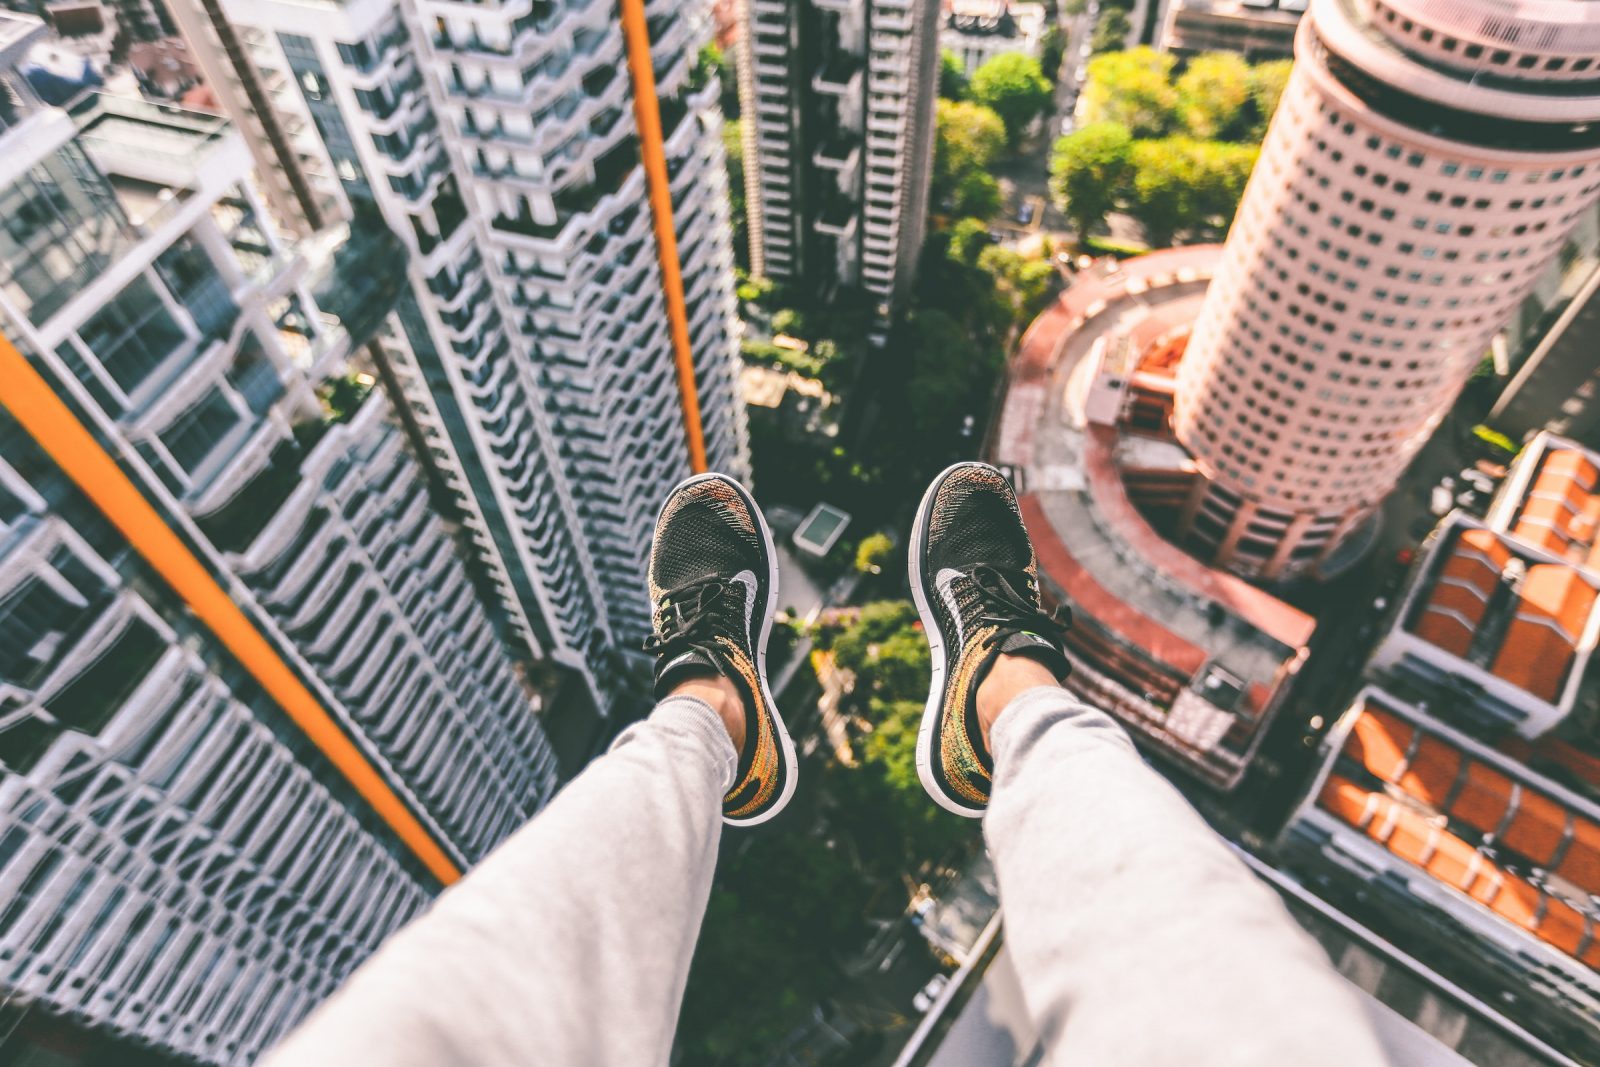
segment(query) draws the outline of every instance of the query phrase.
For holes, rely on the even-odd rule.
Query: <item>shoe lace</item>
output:
[[[645,652],[668,658],[694,648],[713,654],[712,637],[729,632],[743,607],[743,597],[732,590],[736,583],[724,579],[710,578],[686,584],[663,593],[654,631],[642,643]]]
[[[1063,636],[1070,627],[1070,612],[1063,608],[1047,612],[1041,605],[1036,579],[1025,569],[995,566],[985,564],[974,568],[968,575],[980,610],[977,622],[994,626],[996,630],[983,643],[984,648],[993,647],[1011,633],[1021,631],[1034,633],[1060,644]]]

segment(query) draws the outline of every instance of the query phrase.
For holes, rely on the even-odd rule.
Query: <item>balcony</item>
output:
[[[310,243],[308,282],[322,318],[330,321],[346,335],[350,348],[358,347],[370,340],[394,306],[405,283],[407,255],[404,245],[376,215],[360,213],[350,223],[313,239]]]
[[[210,115],[129,98],[90,93],[69,110],[79,132],[79,141],[99,169],[105,174],[121,206],[135,225],[150,230],[162,224],[196,193],[213,202],[251,170],[251,160],[241,138],[226,121]]]
[[[863,66],[860,59],[842,51],[835,51],[822,65],[813,76],[812,87],[817,93],[838,96],[854,96],[859,87]]]
[[[812,162],[816,167],[836,171],[841,175],[841,182],[848,185],[855,184],[847,178],[855,169],[860,160],[861,148],[859,140],[842,133],[835,133],[817,143],[812,154]]]

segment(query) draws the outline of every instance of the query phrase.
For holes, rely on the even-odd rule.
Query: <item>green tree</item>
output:
[[[969,89],[971,97],[976,103],[989,107],[1002,119],[1010,145],[1017,147],[1028,126],[1049,107],[1053,99],[1052,84],[1043,76],[1038,60],[1021,53],[1004,53],[989,60],[975,71]]]
[[[936,142],[931,194],[935,204],[956,203],[961,213],[990,217],[998,210],[998,187],[987,171],[1003,152],[1006,144],[1005,128],[999,116],[987,108],[970,102],[954,102],[941,99],[936,104]],[[959,208],[963,200],[979,210]]]
[[[855,564],[856,570],[863,574],[879,574],[893,554],[894,543],[886,534],[876,533],[863,539],[857,549]]]
[[[1195,218],[1191,226],[1219,236],[1228,230],[1259,154],[1258,146],[1212,142],[1201,144],[1196,151],[1197,164],[1194,191]]]
[[[959,181],[952,198],[952,208],[955,214],[992,220],[1003,208],[1003,196],[997,180],[986,172],[974,170],[969,172]]]
[[[1131,31],[1131,24],[1125,11],[1109,7],[1099,18],[1091,35],[1091,52],[1096,55],[1118,51],[1124,48]]]
[[[723,126],[723,142],[729,191],[730,222],[733,230],[733,242],[736,264],[740,269],[748,269],[749,253],[747,227],[745,178],[741,120],[731,118]]]
[[[1190,135],[1201,140],[1231,140],[1245,132],[1241,127],[1250,117],[1248,109],[1252,99],[1252,71],[1242,58],[1232,53],[1208,53],[1194,57],[1176,83],[1179,117]]]
[[[990,240],[984,220],[977,218],[963,218],[956,222],[948,232],[948,257],[969,266],[976,266],[981,252],[989,245]]]
[[[1126,210],[1142,224],[1148,243],[1158,248],[1172,243],[1178,234],[1190,231],[1210,232],[1227,228],[1259,151],[1253,146],[1197,141],[1182,137],[1136,142],[1131,153],[1134,174]]]
[[[998,246],[991,246],[984,249],[978,257],[977,266],[994,278],[997,296],[1011,309],[1014,322],[1019,326],[1030,321],[1048,302],[1056,275],[1050,259],[1026,256],[1014,250]]]
[[[1088,69],[1088,80],[1083,92],[1083,112],[1087,123],[1114,122],[1126,127],[1134,138],[1160,137],[1174,123],[1179,94],[1171,82],[1174,58],[1143,46],[1128,51],[1107,53],[1091,59]]]
[[[1131,172],[1132,137],[1126,127],[1113,123],[1098,123],[1084,127],[1058,140],[1052,157],[1050,187],[1057,206],[1073,222],[1081,240],[1103,224],[1105,215],[1117,206],[1118,196]]]
[[[736,75],[730,68],[726,57],[719,45],[713,41],[705,44],[697,55],[695,64],[690,75],[691,88],[697,90],[702,87],[714,77],[718,79],[720,87],[719,98],[724,115],[730,119],[737,119],[740,114]]]
[[[1197,171],[1194,156],[1186,147],[1193,142],[1176,138],[1135,142],[1131,154],[1134,174],[1126,211],[1140,223],[1150,246],[1163,247],[1170,245],[1178,231],[1187,227],[1195,216],[1193,193]]]
[[[949,49],[941,50],[938,80],[938,96],[943,99],[957,101],[964,99],[968,89],[968,81],[962,60],[955,52]]]
[[[925,308],[914,312],[908,324],[912,340],[913,364],[908,394],[914,425],[920,433],[930,436],[948,433],[987,390],[998,354],[991,355],[975,344],[961,322],[946,312]]]
[[[771,325],[774,334],[786,334],[802,338],[808,338],[806,322],[805,318],[801,312],[792,308],[782,308],[772,314]]]
[[[1258,141],[1263,137],[1285,89],[1293,66],[1293,61],[1285,59],[1258,63],[1251,70],[1251,92],[1257,118],[1254,136]]]

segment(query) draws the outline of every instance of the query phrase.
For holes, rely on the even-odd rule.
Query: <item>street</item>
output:
[[[1004,215],[994,223],[995,228],[1020,237],[1030,233],[1065,231],[1069,224],[1050,200],[1049,173],[1052,148],[1061,135],[1062,117],[1074,115],[1089,56],[1089,40],[1099,8],[1098,2],[1092,2],[1077,16],[1062,15],[1059,24],[1065,34],[1067,46],[1055,85],[1055,97],[1050,111],[1041,118],[1039,131],[1022,152],[995,169],[1005,198]],[[1017,222],[1022,205],[1031,202],[1034,206],[1033,217],[1026,226]]]

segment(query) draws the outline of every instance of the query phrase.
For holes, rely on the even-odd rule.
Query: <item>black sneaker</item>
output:
[[[933,679],[918,738],[917,765],[923,785],[939,806],[962,816],[981,817],[989,800],[993,765],[982,739],[976,713],[976,692],[991,665],[1001,652],[1035,655],[1061,679],[1070,669],[1060,643],[1067,624],[1044,611],[1040,601],[1036,558],[1010,485],[998,470],[983,463],[967,462],[954,465],[936,477],[923,498],[914,525],[909,555],[910,582],[930,647]]]
[[[777,589],[776,558],[769,530],[754,500],[738,482],[721,474],[703,474],[685,480],[670,492],[657,519],[648,572],[654,631],[644,649],[657,655],[655,694],[659,700],[688,673],[716,672],[732,681],[745,700],[746,741],[732,789],[724,796],[723,820],[730,825],[755,825],[771,819],[790,801],[797,781],[797,764],[793,743],[774,705],[765,672],[766,646],[776,605]]]

